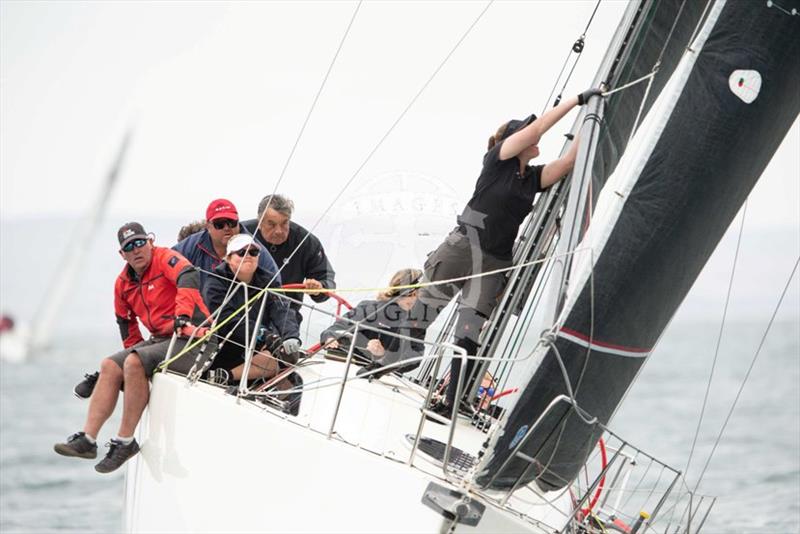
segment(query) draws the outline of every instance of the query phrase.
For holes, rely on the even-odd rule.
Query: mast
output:
[[[593,86],[619,87],[648,74],[657,66],[659,74],[653,78],[649,98],[644,83],[604,99],[603,105],[594,100],[582,109],[571,131],[580,132],[581,146],[572,175],[540,196],[528,221],[522,230],[515,252],[515,264],[522,264],[547,256],[555,257],[546,271],[540,264],[510,273],[506,295],[517,298],[504,298],[492,317],[481,344],[479,356],[512,359],[525,343],[518,343],[514,346],[502,343],[501,338],[516,339],[522,331],[538,331],[553,324],[561,308],[576,245],[583,236],[600,190],[621,156],[635,126],[637,114],[646,112],[678,63],[684,49],[704,13],[704,3],[679,0],[638,0],[629,2],[593,82]],[[542,230],[536,214],[542,211],[556,220],[557,235],[550,235],[558,244],[546,243],[534,254],[526,247]],[[483,376],[490,364],[485,360],[475,369],[472,379],[477,386],[476,376]],[[534,314],[530,307],[540,307],[545,318],[538,318],[535,325],[530,324]],[[547,198],[552,195],[563,197],[555,207]],[[513,314],[519,317],[516,324],[510,323]],[[466,393],[473,399],[474,391]],[[569,149],[566,143],[561,153]]]
[[[53,277],[35,316],[31,337],[28,346],[28,353],[40,350],[49,346],[57,316],[61,311],[64,302],[71,291],[86,254],[85,245],[91,241],[91,237],[101,220],[111,194],[121,172],[133,131],[129,128],[125,133],[115,158],[105,176],[99,193],[86,215],[78,224],[71,241],[84,246],[69,246],[59,265],[58,273]]]
[[[634,106],[627,104],[625,91],[610,99],[605,116],[606,136],[600,140],[593,166],[594,180],[606,183],[599,195],[591,223],[579,246],[592,252],[575,259],[566,283],[559,284],[560,308],[550,336],[538,351],[542,360],[519,399],[495,433],[474,482],[482,488],[505,489],[535,481],[546,491],[566,486],[578,473],[603,430],[583,420],[594,416],[602,425],[608,422],[669,321],[800,111],[800,43],[797,19],[761,3],[716,1],[711,4],[708,16],[687,52],[682,54],[685,42],[675,41],[677,35],[692,35],[696,25],[686,13],[703,18],[691,1],[686,3],[683,15],[663,19],[672,41],[662,50],[631,50],[630,58],[644,55],[661,61],[662,69],[672,58],[683,55],[670,78],[654,78],[649,93],[640,87],[641,101]],[[547,412],[550,402],[571,390],[584,418],[566,402]],[[645,19],[652,21],[668,15],[660,2]],[[633,137],[624,133],[634,127],[641,107],[644,118]],[[541,423],[531,432],[531,424],[541,417]],[[614,169],[606,181],[604,169]],[[787,9],[800,7],[798,0]]]

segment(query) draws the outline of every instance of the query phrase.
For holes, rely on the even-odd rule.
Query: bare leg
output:
[[[101,368],[97,383],[91,396],[87,418],[83,431],[88,435],[96,438],[102,426],[111,415],[116,405],[123,379],[123,370],[113,360],[106,358],[101,363]]]
[[[262,351],[254,354],[248,378],[251,380],[257,378],[265,377],[269,378],[277,374],[278,368],[278,361],[266,351]],[[231,375],[234,380],[241,380],[242,375],[244,368],[244,363],[230,370]]]
[[[123,414],[118,436],[123,438],[132,436],[144,410],[149,400],[149,383],[144,371],[144,368],[137,354],[133,352],[125,359],[124,366],[124,373],[125,389],[123,405]]]

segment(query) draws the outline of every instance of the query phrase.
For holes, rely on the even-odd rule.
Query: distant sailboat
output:
[[[54,274],[29,327],[17,321],[13,321],[13,327],[0,333],[0,359],[15,362],[21,362],[50,347],[54,327],[65,301],[72,290],[86,258],[86,247],[90,243],[102,218],[123,166],[125,158],[132,136],[132,130],[127,130],[124,136],[115,158],[106,174],[97,197],[90,206],[86,214],[78,223],[73,233],[72,242],[85,244],[85,247],[68,247]]]

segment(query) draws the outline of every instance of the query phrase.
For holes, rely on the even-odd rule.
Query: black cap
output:
[[[149,237],[147,233],[141,224],[137,222],[129,222],[119,228],[117,235],[120,247],[124,247],[128,243],[137,239],[148,239]]]
[[[514,119],[509,121],[501,140],[506,138],[534,122],[537,118],[536,114],[532,114],[522,120],[518,120]]]

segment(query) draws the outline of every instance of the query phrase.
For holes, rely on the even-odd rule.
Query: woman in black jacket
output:
[[[220,348],[211,368],[224,368],[233,380],[241,380],[244,364],[244,348],[247,331],[251,336],[258,331],[258,349],[254,354],[248,379],[274,376],[278,369],[277,355],[270,352],[280,352],[283,359],[296,361],[300,349],[299,330],[295,316],[286,301],[272,293],[266,292],[249,305],[248,310],[239,312],[216,332],[218,339],[227,338]],[[248,285],[246,295],[244,287],[232,288],[233,294],[214,321],[218,324],[231,316],[262,289],[271,283],[272,275],[258,265],[258,257],[262,250],[249,234],[239,234],[228,240],[226,260],[215,268],[212,275],[208,276],[203,288],[203,299],[212,314],[222,305],[232,283],[237,282]],[[269,334],[277,334],[283,341],[264,346]],[[257,324],[258,315],[263,299],[267,299],[261,321]],[[248,325],[246,331],[245,320]],[[246,319],[242,320],[243,313]]]
[[[354,353],[366,361],[367,365],[358,375],[369,372],[370,376],[378,377],[390,371],[405,372],[418,367],[421,360],[417,359],[405,365],[391,367],[382,372],[377,369],[410,359],[419,358],[424,352],[424,330],[411,312],[417,300],[417,289],[390,289],[379,294],[376,300],[364,300],[320,334],[320,340],[328,348],[337,348],[348,350],[355,328],[354,321],[371,328],[359,328],[355,341]],[[390,287],[413,285],[421,278],[422,272],[416,269],[404,269],[397,272],[390,281]],[[414,341],[397,337],[393,333],[418,340]]]

